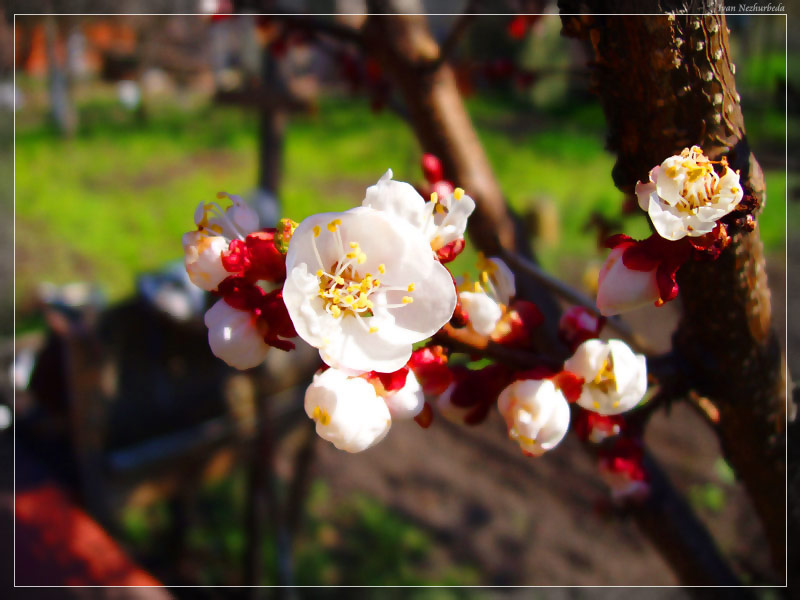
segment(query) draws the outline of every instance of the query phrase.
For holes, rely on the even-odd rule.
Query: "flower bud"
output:
[[[363,451],[382,440],[389,431],[391,424],[391,416],[386,404],[377,395],[373,386],[362,377],[350,377],[337,369],[331,368],[315,375],[312,383],[306,391],[304,405],[306,414],[316,422],[316,431],[319,436],[332,443],[338,449],[353,453]]]
[[[647,389],[647,375],[646,360],[643,355],[634,353],[622,340],[603,341],[598,339],[591,339],[582,343],[571,357],[564,363],[564,368],[584,378],[585,383],[577,404],[586,409],[605,415],[613,415],[622,413],[635,407],[643,398]]]
[[[498,409],[506,421],[510,438],[516,440],[525,454],[538,456],[555,447],[564,437],[569,428],[570,414],[569,405],[561,392],[556,389],[551,380],[523,380],[514,382],[503,390],[498,399]]]
[[[221,254],[228,249],[228,242],[224,237],[211,235],[202,231],[191,231],[184,234],[182,240],[184,251],[184,260],[186,271],[192,283],[206,291],[216,290],[218,286],[229,274],[224,267],[221,258]]]
[[[611,251],[599,274],[597,299],[596,305],[603,316],[612,316],[648,304],[656,302],[659,298],[659,289],[656,276],[657,268],[647,271],[633,270],[624,265],[622,258],[627,246],[621,244]]]
[[[208,330],[208,341],[213,354],[235,368],[243,370],[257,366],[263,361],[269,348],[258,328],[256,318],[249,312],[233,308],[224,300],[219,300],[206,312],[204,320]]]

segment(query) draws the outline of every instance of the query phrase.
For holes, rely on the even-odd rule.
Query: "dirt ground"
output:
[[[598,508],[608,495],[594,465],[577,440],[570,436],[558,449],[539,459],[527,459],[506,436],[502,420],[494,413],[482,426],[460,427],[439,419],[426,431],[411,423],[398,423],[382,443],[362,454],[349,455],[321,442],[314,474],[329,483],[333,502],[359,491],[374,496],[433,535],[437,544],[436,561],[477,566],[488,585],[677,585],[674,574],[632,520],[613,516]],[[765,539],[742,486],[721,481],[718,471],[721,454],[714,434],[688,406],[678,405],[668,414],[656,414],[647,432],[647,442],[679,490],[695,499],[710,484],[724,491],[724,501],[715,507],[695,502],[698,513],[721,548],[738,570],[757,580],[770,570]],[[668,348],[670,334],[677,321],[677,309],[664,308],[633,312],[629,321],[657,347]],[[774,316],[785,347],[785,265],[783,257],[774,257],[770,264]],[[800,243],[794,246],[800,259]],[[793,341],[800,337],[793,329]]]

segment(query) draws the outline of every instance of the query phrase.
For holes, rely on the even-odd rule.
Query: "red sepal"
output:
[[[450,262],[456,258],[463,250],[465,246],[465,238],[460,238],[449,243],[436,251],[436,256],[440,263],[445,264]]]
[[[391,373],[383,373],[375,371],[371,371],[368,375],[368,379],[378,379],[386,392],[395,392],[401,389],[405,386],[409,369],[407,366]]]
[[[453,381],[453,375],[447,364],[448,359],[443,347],[438,346],[420,348],[413,352],[408,364],[422,387],[423,391],[427,394],[434,395],[441,395]]]
[[[418,425],[424,429],[427,429],[431,424],[434,418],[434,414],[431,405],[426,401],[420,413],[415,416],[414,420]]]
[[[577,401],[581,395],[585,381],[584,378],[564,369],[551,378],[553,383],[562,393],[569,403],[573,403]]]

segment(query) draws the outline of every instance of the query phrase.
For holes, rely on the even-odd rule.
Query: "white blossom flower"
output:
[[[235,368],[245,370],[256,366],[263,361],[269,348],[257,326],[255,318],[250,312],[236,309],[232,307],[221,298],[206,312],[204,320],[205,324],[208,328],[208,341],[213,354]]]
[[[259,225],[257,213],[238,196],[219,193],[219,198],[228,197],[233,205],[224,211],[216,202],[207,203],[201,202],[195,210],[194,219],[198,229],[184,234],[182,241],[185,257],[185,267],[192,283],[207,291],[214,291],[229,274],[222,265],[221,254],[228,249],[230,241],[234,239],[243,239],[250,233],[258,229]]]
[[[712,231],[717,220],[731,212],[742,199],[743,193],[739,175],[728,167],[726,160],[722,160],[723,173],[720,177],[715,171],[712,163],[696,145],[680,154],[666,159],[661,165],[651,170],[648,183],[638,182],[635,189],[640,207],[648,213],[657,232],[666,239],[675,241],[686,236],[694,237],[701,236]]]
[[[323,213],[306,218],[296,229],[289,244],[286,260],[287,277],[283,290],[283,298],[297,333],[308,343],[319,348],[322,359],[330,366],[358,371],[393,372],[403,367],[410,357],[413,343],[426,339],[441,328],[452,316],[456,303],[456,294],[449,271],[437,261],[420,232],[404,221],[368,207],[358,207],[343,213]]]
[[[555,447],[564,437],[569,428],[570,416],[569,404],[563,395],[549,379],[541,380],[522,380],[512,383],[503,390],[498,398],[498,410],[506,421],[510,438],[516,440],[524,452],[537,456]]]
[[[387,406],[392,417],[398,420],[405,420],[412,419],[420,413],[424,406],[425,400],[421,385],[412,371],[409,368],[404,387],[398,390],[384,395],[383,398]]]
[[[376,184],[368,188],[362,205],[378,210],[405,221],[420,231],[435,252],[449,243],[464,237],[468,218],[475,209],[475,201],[465,194],[463,189],[457,187],[447,198],[433,194],[430,202],[426,202],[409,183],[392,181],[393,172],[389,168]]]
[[[585,382],[581,395],[577,402],[583,408],[605,415],[620,414],[636,406],[643,398],[647,388],[647,377],[646,360],[643,355],[634,353],[622,340],[608,340],[591,339],[582,343],[564,365],[564,369],[584,378]]]
[[[611,251],[599,274],[596,304],[601,314],[605,316],[611,316],[634,309],[647,304],[655,303],[661,297],[656,276],[657,267],[647,271],[641,271],[628,268],[623,263],[622,257],[626,248],[622,246],[618,246]]]
[[[473,282],[466,273],[458,286],[459,293],[458,297],[469,318],[469,326],[478,334],[487,336],[493,333],[504,314],[512,298],[516,293],[514,274],[505,263],[498,258],[485,258],[481,255],[478,260],[478,266],[481,271],[479,281]]]
[[[362,451],[379,442],[389,431],[391,424],[391,416],[386,404],[376,393],[375,388],[362,377],[350,377],[344,372],[331,368],[315,375],[305,394],[304,406],[306,414],[316,422],[316,433],[339,449],[353,453]]]

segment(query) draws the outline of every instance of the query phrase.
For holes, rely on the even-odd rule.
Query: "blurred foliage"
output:
[[[80,105],[81,129],[74,139],[63,139],[46,123],[18,126],[16,139],[17,301],[27,299],[37,281],[65,282],[76,279],[96,279],[115,300],[131,292],[135,274],[181,257],[180,235],[192,226],[191,216],[198,201],[212,199],[219,189],[246,195],[256,179],[256,114],[233,108],[204,105],[187,110],[168,105],[149,108],[145,116],[125,110],[103,97]],[[544,266],[555,269],[565,256],[588,258],[596,253],[595,235],[583,229],[594,211],[615,219],[621,199],[609,176],[614,159],[602,148],[603,117],[597,105],[562,105],[531,117],[525,114],[527,104],[508,94],[470,98],[469,106],[482,141],[512,206],[522,214],[543,203],[556,206],[561,216],[557,241],[537,248]],[[400,180],[420,181],[419,150],[410,130],[394,113],[371,113],[365,102],[328,97],[317,113],[292,119],[286,141],[286,169],[282,194],[284,213],[298,220],[320,210],[343,210],[360,203],[366,188],[391,166]],[[770,201],[760,223],[768,250],[783,248],[785,177],[782,172],[767,172]],[[638,214],[624,220],[624,230],[635,236],[647,235],[647,221]],[[474,255],[468,252],[452,268],[457,274],[474,263]]]

